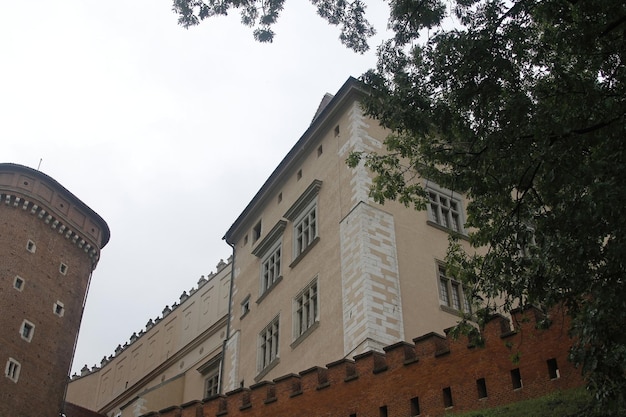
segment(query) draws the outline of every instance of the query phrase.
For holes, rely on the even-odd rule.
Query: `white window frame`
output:
[[[299,262],[302,255],[308,251],[319,239],[319,216],[318,195],[322,185],[322,180],[315,179],[311,183],[298,199],[292,205],[283,216],[293,223],[293,234],[292,238],[293,246],[293,258],[292,263],[288,266],[293,267]]]
[[[35,253],[36,251],[36,246],[35,242],[28,238],[26,246],[26,250],[31,253]]]
[[[428,217],[430,221],[444,228],[461,234],[465,234],[464,225],[463,206],[460,194],[442,188],[432,183],[425,185],[425,190],[427,194],[428,202]]]
[[[294,340],[307,333],[315,324],[319,322],[319,291],[318,278],[316,277],[303,289],[294,297],[293,304],[293,320]]]
[[[260,295],[262,295],[275,285],[274,284],[282,277],[282,240],[278,240],[267,253],[267,255],[262,259],[261,266],[260,289]]]
[[[17,290],[21,292],[23,289],[25,285],[25,279],[19,276],[15,276],[13,284],[13,287]],[[18,287],[18,282],[20,282],[19,286]]]
[[[20,335],[22,339],[28,342],[32,341],[35,329],[35,325],[31,322],[27,320],[23,320],[23,322],[21,326],[20,327]],[[27,328],[29,330],[26,332]]]
[[[205,377],[204,382],[204,398],[208,398],[213,396],[219,394],[219,381],[220,377],[219,368],[219,361],[216,368],[211,370]]]
[[[65,308],[63,303],[57,300],[53,305],[53,313],[58,316],[61,317],[63,317],[65,312]],[[60,312],[59,310],[60,307]]]
[[[241,314],[240,318],[242,318],[250,312],[250,295],[247,295],[241,303]]]
[[[318,221],[317,197],[309,203],[298,217],[294,221],[293,235],[294,249],[294,258],[296,258],[305,252],[314,242],[318,235],[319,228]]]
[[[261,372],[269,367],[279,358],[280,324],[279,316],[277,316],[259,333],[258,344],[258,364],[257,368],[258,372]]]
[[[437,276],[438,294],[439,302],[442,307],[466,314],[471,314],[472,312],[471,305],[468,299],[463,286],[460,282],[449,277],[446,274],[444,265],[437,263]]]
[[[7,362],[5,368],[5,376],[11,380],[15,383],[17,383],[18,382],[21,369],[21,364],[16,360],[15,359],[10,357]]]

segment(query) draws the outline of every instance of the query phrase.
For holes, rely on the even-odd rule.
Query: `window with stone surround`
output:
[[[461,283],[447,276],[444,265],[438,264],[438,281],[440,305],[447,309],[451,309],[457,312],[461,312],[467,314],[471,314],[471,306],[468,298],[468,294],[466,294]]]
[[[444,228],[460,233],[464,234],[463,222],[462,205],[460,195],[448,190],[443,189],[431,183],[426,186],[426,191],[428,198],[428,212],[429,220],[435,224]]]
[[[293,222],[293,263],[289,266],[294,266],[299,260],[319,239],[319,227],[318,204],[317,197],[322,184],[321,180],[314,180],[307,188],[304,192],[285,214],[284,217]]]
[[[259,333],[258,364],[257,370],[260,372],[271,366],[278,359],[279,351],[279,316],[277,316]]]
[[[6,364],[5,369],[5,376],[11,380],[16,383],[18,382],[21,366],[19,362],[12,358],[9,358]]]
[[[57,301],[56,301],[53,306],[53,310],[54,314],[60,317],[63,317],[65,311],[63,302]]]
[[[209,398],[219,394],[219,379],[222,356],[220,355],[213,358],[201,366],[196,370],[200,373],[204,379],[204,398]]]
[[[22,338],[23,339],[28,342],[32,342],[31,341],[34,335],[35,325],[27,320],[24,320],[20,329],[20,334]]]
[[[18,276],[17,275],[14,279],[14,283],[13,285],[16,290],[21,291],[22,291],[25,283],[24,279]]]
[[[270,288],[271,288],[281,275],[282,247],[281,243],[279,240],[262,262],[261,273],[261,288],[260,293],[263,294]]]
[[[282,236],[287,223],[282,219],[270,230],[262,241],[253,249],[252,254],[261,259],[260,268],[260,283],[259,298],[256,302],[260,302],[266,293],[274,287],[282,278],[282,261],[283,257],[282,244]]]
[[[318,283],[317,277],[306,286],[294,299],[294,340],[306,333],[315,324],[319,321],[319,306]]]
[[[29,239],[27,242],[26,248],[28,252],[35,253],[36,251],[36,245],[33,241]]]

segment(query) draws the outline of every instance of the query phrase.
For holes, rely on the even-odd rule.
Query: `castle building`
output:
[[[548,352],[535,351],[535,345],[525,345],[533,362],[511,368],[510,351],[497,358],[499,365],[490,370],[491,354],[502,355],[502,339],[513,346],[513,334],[505,319],[490,324],[490,351],[482,352],[440,335],[473,308],[461,283],[446,275],[444,261],[451,233],[460,237],[461,245],[470,250],[465,223],[465,197],[424,178],[420,180],[428,195],[428,209],[420,212],[394,201],[378,204],[368,195],[374,176],[363,164],[351,169],[345,162],[351,152],[385,152],[384,141],[390,132],[382,128],[378,121],[365,115],[359,103],[367,93],[361,83],[350,77],[335,95],[326,95],[307,129],[223,236],[233,250],[232,258],[189,294],[183,293],[175,308],[166,307],[162,315],[94,369],[86,369],[68,385],[68,401],[110,417],[205,415],[320,415],[369,415],[378,409],[381,415],[418,415],[420,407],[433,415],[441,415],[451,406],[453,390],[457,409],[471,409],[529,398],[547,390],[579,385],[569,365],[561,365],[567,380],[561,380],[556,363],[563,364],[567,356],[568,336],[555,333]],[[374,384],[383,384],[387,399],[379,403],[375,395],[361,404],[364,387],[379,392]],[[402,387],[401,403],[392,403],[392,396]],[[485,401],[487,388],[497,396]],[[522,390],[521,373],[529,384]]]
[[[73,376],[69,385],[66,399],[68,403],[112,417],[138,416],[148,411],[161,409],[171,405],[211,397],[219,392],[219,383],[222,370],[222,352],[226,334],[232,262],[219,261],[217,271],[199,279],[196,287],[182,293],[177,301],[165,307],[159,317],[149,319],[144,329],[131,335],[129,341],[117,347],[110,357],[103,357],[99,365],[92,368],[84,367],[80,375]]]
[[[472,310],[462,285],[446,276],[443,264],[450,233],[466,236],[464,214],[465,198],[426,179],[420,179],[430,198],[428,211],[417,211],[394,201],[378,205],[368,194],[374,175],[362,164],[354,169],[345,164],[350,152],[384,152],[384,140],[390,132],[382,128],[378,121],[365,115],[359,103],[366,93],[363,84],[351,77],[334,96],[326,95],[311,124],[225,234],[225,240],[234,247],[234,269],[230,334],[225,353],[224,391],[279,377],[294,371],[371,351],[382,351],[383,347],[433,331],[440,331],[457,323],[461,314]]]
[[[21,165],[2,163],[0,168],[0,303],[2,310],[0,317],[0,365],[4,370],[4,375],[0,380],[0,416],[28,417],[37,415],[56,416],[62,411],[65,391],[90,279],[99,259],[101,249],[107,244],[110,234],[107,224],[99,215],[55,180],[39,171]]]

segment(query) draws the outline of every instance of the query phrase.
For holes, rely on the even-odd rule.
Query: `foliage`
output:
[[[348,162],[353,166],[363,159],[376,175],[371,194],[379,203],[392,198],[421,210],[429,204],[422,185],[427,180],[469,196],[466,222],[472,247],[488,248],[484,254],[467,254],[453,241],[448,254],[448,268],[474,290],[476,299],[493,310],[531,304],[546,309],[562,303],[572,318],[571,334],[575,341],[570,358],[580,366],[599,405],[609,411],[626,403],[626,303],[626,216],[621,212],[626,196],[626,3],[622,0],[390,0],[390,21],[394,36],[378,48],[378,66],[362,77],[371,88],[371,97],[365,102],[366,111],[391,130],[385,154],[353,155]],[[234,7],[241,10],[244,24],[258,24],[257,40],[272,40],[271,27],[285,0],[246,1],[228,0],[175,0],[174,7],[185,27]],[[342,41],[357,51],[364,51],[367,36],[374,32],[363,16],[362,1],[332,0],[311,0],[325,19],[342,27]]]
[[[525,417],[529,416],[538,417],[603,417],[605,414],[601,412],[593,412],[592,397],[583,389],[579,388],[565,391],[558,391],[543,397],[518,402],[504,406],[488,409],[463,413],[447,414],[445,416],[464,417]],[[625,411],[621,410],[617,415],[622,416],[626,415]]]
[[[448,253],[448,269],[474,289],[474,294],[493,309],[509,310],[515,306],[530,304],[547,308],[563,303],[572,317],[571,335],[576,339],[570,357],[581,367],[602,408],[626,403],[626,334],[621,329],[626,320],[626,219],[618,202],[626,200],[626,70],[626,3],[616,0],[557,0],[531,1],[461,0],[450,2],[431,1],[392,1],[392,24],[397,34],[379,49],[378,67],[364,75],[365,81],[374,88],[366,109],[394,132],[386,141],[388,154],[362,156],[378,176],[371,195],[380,202],[392,197],[416,206],[427,204],[419,177],[468,195],[467,222],[472,246],[488,248],[485,254],[467,254],[454,242]],[[446,12],[457,20],[454,29],[441,28]],[[424,29],[431,30],[425,43],[416,42]]]
[[[239,9],[242,24],[255,28],[253,33],[256,40],[263,42],[272,42],[275,34],[272,29],[283,9],[285,0],[173,0],[173,11],[179,15],[178,23],[187,28],[198,24],[204,19],[215,16],[226,16],[231,9]],[[343,44],[359,53],[368,50],[367,39],[374,34],[374,29],[365,17],[365,5],[363,0],[309,0],[317,9],[318,14],[330,24],[341,27],[340,39]]]

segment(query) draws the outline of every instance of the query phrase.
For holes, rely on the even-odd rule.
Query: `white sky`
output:
[[[0,7],[0,162],[13,162],[36,168],[42,158],[41,171],[53,177],[104,218],[111,230],[111,240],[103,250],[91,284],[72,371],[77,372],[86,364],[93,366],[143,328],[149,319],[159,317],[164,306],[173,304],[184,290],[197,286],[198,279],[214,270],[219,260],[232,254],[222,236],[309,124],[325,92],[335,93],[350,75],[358,76],[375,65],[374,49],[385,34],[387,7],[381,0],[372,0],[367,13],[381,35],[370,43],[373,50],[364,55],[355,54],[338,42],[339,29],[326,25],[307,0],[287,1],[272,44],[259,44],[253,40],[252,29],[240,25],[238,12],[227,18],[211,19],[188,31],[177,25],[177,17],[171,10],[171,0],[36,0],[1,2]]]

